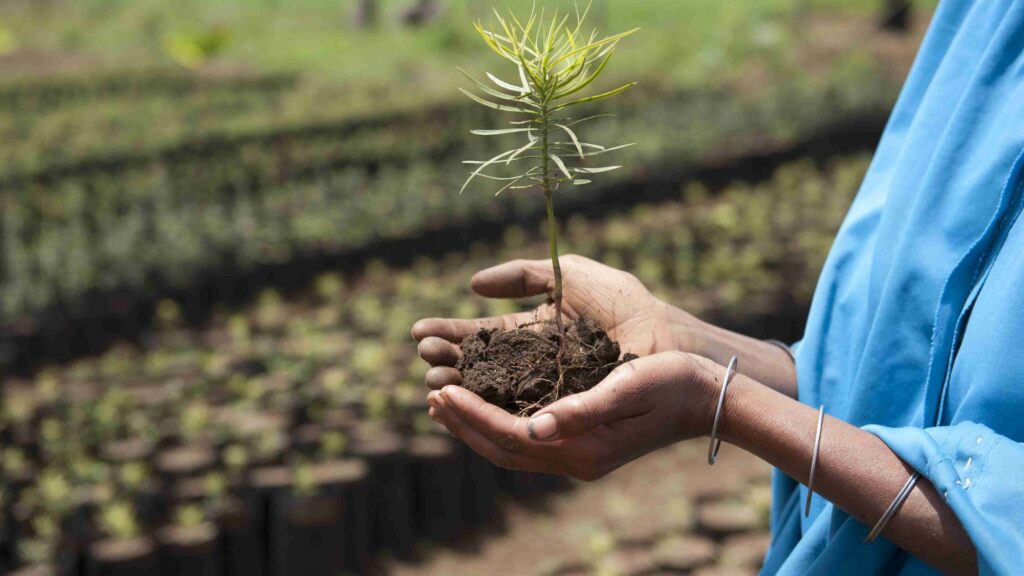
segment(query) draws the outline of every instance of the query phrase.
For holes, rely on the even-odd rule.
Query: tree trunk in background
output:
[[[880,24],[883,29],[894,31],[904,32],[909,29],[911,17],[911,0],[884,0],[883,5],[883,12]]]
[[[401,22],[405,25],[410,26],[418,26],[426,24],[437,18],[442,12],[442,7],[437,0],[417,0],[417,2],[403,12],[400,17]]]
[[[358,28],[366,28],[373,27],[377,24],[379,11],[377,0],[358,0],[358,4],[353,15],[353,24]]]

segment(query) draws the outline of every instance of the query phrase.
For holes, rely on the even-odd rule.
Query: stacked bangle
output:
[[[863,543],[870,543],[876,540],[909,497],[921,477],[921,473],[915,471],[909,478],[884,513],[865,538]],[[804,512],[805,516],[809,516],[814,492],[814,481],[820,448],[824,417],[824,406],[820,405],[818,419],[810,469],[807,486],[807,495]],[[717,437],[718,429],[726,390],[735,368],[736,360],[734,356],[727,369],[717,408],[711,436],[711,445],[709,449],[709,464],[713,465],[717,459],[717,455],[720,442]],[[795,362],[795,353],[791,346],[777,340],[765,340],[766,343],[779,347]]]
[[[708,464],[712,466],[716,463],[719,450],[721,445],[721,441],[718,436],[720,421],[722,416],[724,401],[727,389],[732,379],[735,374],[738,363],[738,358],[733,356],[726,369],[712,427],[708,456]]]
[[[910,477],[889,507],[885,512],[866,537],[863,542],[866,543],[871,543],[879,536],[909,496],[919,480],[921,476],[920,472],[915,472]]]

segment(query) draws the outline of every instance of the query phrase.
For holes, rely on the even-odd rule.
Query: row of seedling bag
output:
[[[0,566],[9,574],[112,575],[282,575],[363,573],[381,553],[411,559],[420,541],[448,542],[495,513],[503,494],[530,495],[564,486],[560,478],[499,470],[446,434],[423,425],[415,415],[426,408],[412,407],[390,423],[364,418],[361,407],[326,409],[316,420],[300,423],[274,413],[250,417],[236,425],[261,432],[283,431],[283,441],[246,454],[205,441],[127,439],[102,447],[108,480],[72,486],[43,470],[24,467],[25,474],[4,474],[2,520],[0,524]],[[8,429],[3,442],[31,454],[39,448]],[[68,468],[89,475],[88,464],[71,462]]]

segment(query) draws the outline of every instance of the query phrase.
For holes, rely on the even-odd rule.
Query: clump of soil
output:
[[[486,400],[514,414],[529,415],[560,398],[588,390],[600,382],[617,366],[636,358],[634,354],[626,354],[620,361],[620,347],[590,319],[582,318],[567,326],[565,351],[562,360],[564,379],[556,395],[559,377],[556,359],[559,349],[558,327],[553,320],[508,331],[496,330],[483,330],[464,339],[461,345],[463,354],[457,366],[463,377],[463,386]]]

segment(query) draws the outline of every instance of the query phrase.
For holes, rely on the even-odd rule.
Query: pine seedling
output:
[[[627,147],[631,144],[608,147],[582,141],[578,136],[579,126],[611,115],[603,114],[587,116],[577,113],[582,106],[614,97],[637,83],[629,83],[609,91],[585,95],[607,66],[619,42],[639,29],[602,38],[594,31],[584,32],[585,21],[590,8],[589,4],[582,14],[577,6],[574,22],[556,12],[549,20],[534,7],[525,22],[509,11],[506,17],[495,9],[497,25],[487,29],[479,20],[474,27],[490,49],[510,64],[515,76],[505,78],[486,72],[487,83],[460,69],[473,82],[479,93],[459,88],[466,96],[485,107],[514,115],[508,128],[471,131],[476,135],[491,137],[513,135],[525,137],[525,143],[483,161],[464,161],[472,170],[460,194],[478,177],[499,182],[498,195],[508,190],[539,191],[545,196],[550,249],[555,283],[552,296],[560,342],[557,358],[559,380],[556,390],[556,398],[563,379],[562,359],[565,351],[565,330],[562,317],[563,282],[560,264],[553,194],[563,185],[580,186],[592,183],[591,177],[621,168],[614,165],[593,165],[590,159]],[[489,170],[515,166],[519,175],[499,176]]]

